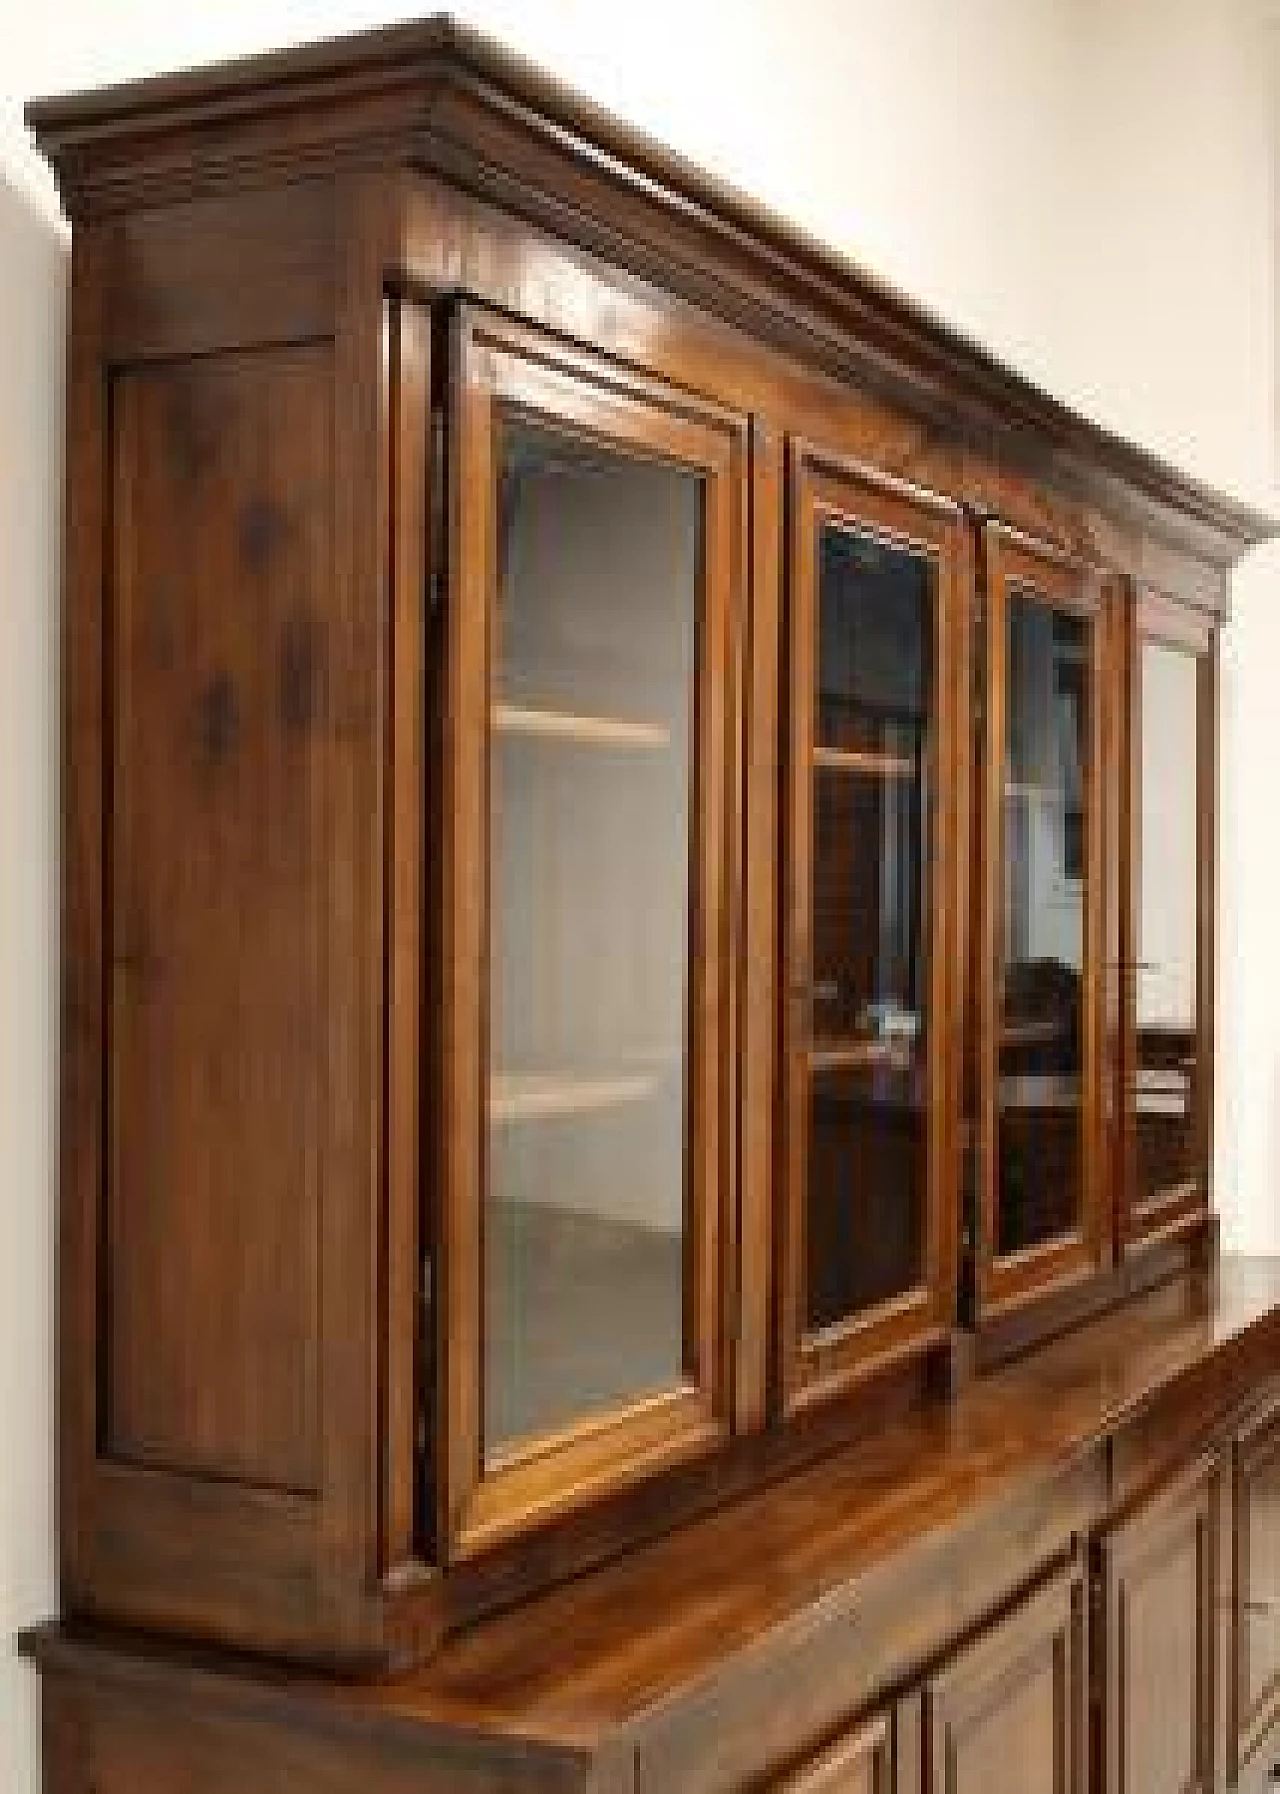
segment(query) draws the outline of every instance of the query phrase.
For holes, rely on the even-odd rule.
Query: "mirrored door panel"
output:
[[[980,1036],[984,1195],[981,1249],[983,1292],[989,1308],[1095,1266],[1101,1246],[1101,981],[1104,946],[1104,727],[1107,626],[1098,585],[1072,564],[992,527],[986,534],[989,687],[984,798],[984,1018]]]
[[[467,970],[447,1017],[456,1139],[443,1188],[452,1359],[459,1362],[448,1447],[453,1549],[478,1549],[538,1517],[666,1464],[720,1435],[728,1424],[723,1298],[730,1212],[724,1082],[730,1059],[725,967],[734,681],[729,617],[739,556],[740,433],[728,419],[700,416],[499,323],[475,316],[460,330],[460,531],[451,590],[455,703],[450,745],[452,966]]]
[[[798,450],[793,471],[789,936],[786,1315],[782,1352],[787,1395],[793,1400],[847,1381],[877,1352],[925,1339],[946,1302],[940,1288],[943,1239],[941,1138],[947,1098],[946,943],[942,890],[951,816],[938,800],[950,746],[949,631],[962,554],[956,517],[949,507]]]
[[[1128,1014],[1126,1065],[1126,1235],[1135,1240],[1203,1210],[1208,1192],[1208,1017],[1212,1014],[1211,952],[1204,944],[1212,889],[1214,684],[1211,633],[1207,622],[1148,593],[1135,604],[1130,689],[1131,748],[1130,887],[1125,917]]]

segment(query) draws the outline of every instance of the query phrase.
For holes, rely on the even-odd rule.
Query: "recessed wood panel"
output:
[[[1250,1756],[1275,1722],[1280,1708],[1280,1414],[1273,1409],[1238,1442],[1235,1470],[1235,1679],[1236,1749],[1241,1763]]]
[[[880,1716],[834,1741],[800,1769],[777,1785],[776,1794],[895,1794],[892,1757],[892,1736],[888,1719]]]
[[[111,394],[110,643],[115,678],[110,781],[106,1445],[111,1456],[173,1470],[307,1491],[318,1482],[319,1122],[324,1095],[325,971],[320,895],[327,852],[320,791],[326,714],[326,602],[331,570],[332,358],[320,347],[182,361],[117,376]]]
[[[927,1691],[926,1794],[1081,1794],[1084,1784],[1083,1741],[1084,1645],[1082,1584],[1077,1573],[1064,1572],[982,1635],[932,1679]]]
[[[1205,1794],[1214,1784],[1216,1710],[1215,1679],[1218,1484],[1215,1462],[1206,1459],[1104,1541],[1102,1560],[1105,1629],[1101,1642],[1106,1667],[1105,1794],[1145,1794],[1161,1788],[1180,1794]]]

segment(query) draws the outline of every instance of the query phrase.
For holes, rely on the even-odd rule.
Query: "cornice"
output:
[[[55,172],[72,223],[187,196],[338,168],[423,167],[629,268],[754,335],[844,378],[856,378],[978,440],[1018,438],[1019,458],[1114,513],[1151,525],[1219,566],[1276,532],[1275,522],[1074,412],[895,289],[482,36],[443,16],[414,23],[93,92],[31,103],[26,117]]]

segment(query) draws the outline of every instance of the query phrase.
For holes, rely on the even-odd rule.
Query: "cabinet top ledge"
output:
[[[1109,489],[1110,509],[1160,510],[1195,551],[1222,567],[1280,530],[1270,515],[1216,490],[1072,410],[879,277],[703,171],[481,33],[443,14],[415,21],[94,90],[30,101],[25,117],[56,175],[72,223],[143,207],[344,168],[420,168],[458,178],[535,222],[550,226],[570,202],[586,248],[599,248],[756,336],[820,361],[828,371],[935,398],[939,390],[970,428],[1035,435],[1070,479]]]

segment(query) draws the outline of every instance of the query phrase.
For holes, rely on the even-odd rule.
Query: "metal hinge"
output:
[[[1102,1564],[1096,1560],[1089,1565],[1087,1582],[1089,1610],[1088,1645],[1088,1694],[1091,1705],[1099,1708],[1105,1697],[1105,1639],[1106,1591]]]
[[[418,1457],[424,1462],[429,1458],[431,1450],[431,1401],[434,1370],[434,1271],[432,1254],[426,1253],[421,1260],[419,1299],[420,1308],[419,1329],[419,1395],[415,1441]]]
[[[979,1162],[978,1131],[976,1123],[969,1123],[964,1130],[967,1136],[963,1142],[961,1156],[960,1218],[961,1222],[958,1309],[960,1324],[966,1327],[975,1327],[977,1319],[977,1291],[979,1244]]]
[[[447,447],[446,418],[444,408],[438,405],[431,412],[430,441],[429,545],[430,565],[428,598],[430,610],[433,614],[444,606],[446,595],[447,539],[447,507],[446,503]]]
[[[981,731],[985,721],[986,687],[987,679],[986,626],[985,602],[976,596],[972,607],[970,629],[971,705],[975,729]]]

